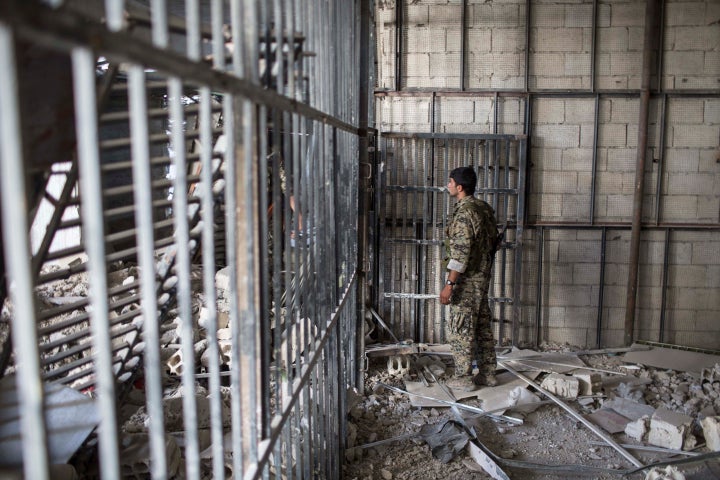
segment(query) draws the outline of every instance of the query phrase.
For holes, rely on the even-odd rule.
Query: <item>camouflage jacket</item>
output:
[[[446,240],[445,238],[447,268],[458,271],[467,277],[480,273],[482,264],[487,264],[489,254],[494,254],[497,229],[494,211],[489,204],[472,196],[466,196],[455,204],[452,218],[446,229]]]

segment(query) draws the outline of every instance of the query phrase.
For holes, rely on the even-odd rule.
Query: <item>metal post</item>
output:
[[[627,288],[627,300],[626,305],[624,342],[627,347],[632,343],[634,334],[636,301],[637,297],[638,270],[643,199],[645,164],[647,152],[648,128],[648,119],[651,81],[652,57],[653,53],[656,49],[655,26],[658,0],[646,0],[644,41],[643,64],[639,118],[633,205],[632,228],[629,261],[629,268]]]

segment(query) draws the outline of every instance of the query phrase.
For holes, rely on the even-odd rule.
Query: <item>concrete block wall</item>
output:
[[[526,12],[525,2],[517,0],[505,0],[492,2],[468,1],[467,22],[468,35],[466,84],[468,88],[515,89],[524,88],[525,76]]]
[[[597,5],[595,58],[591,58],[592,0],[532,0],[528,18],[524,0],[469,1],[466,13],[465,92],[458,92],[460,63],[458,44],[459,1],[419,1],[404,1],[407,30],[408,54],[427,59],[427,73],[423,73],[425,59],[415,61],[416,71],[403,71],[419,88],[436,90],[434,131],[452,133],[524,133],[526,126],[526,102],[530,99],[530,168],[527,210],[529,223],[589,225],[585,228],[546,227],[541,283],[540,340],[592,346],[596,343],[598,308],[602,311],[601,341],[606,347],[623,344],[630,238],[638,136],[639,94],[644,30],[644,2],[633,0],[600,0]],[[647,224],[720,225],[720,4],[715,0],[665,0],[660,85],[669,95],[651,97],[642,219]],[[635,338],[716,349],[720,338],[720,296],[716,295],[720,280],[718,229],[705,231],[677,228],[670,231],[666,288],[663,292],[663,264],[666,245],[665,228],[646,228],[642,233]],[[431,96],[394,95],[378,98],[378,126],[382,130],[430,131]],[[533,341],[536,335],[538,230],[526,228],[523,263],[521,338]],[[600,225],[607,225],[605,275],[600,306]],[[524,57],[527,40],[530,47],[526,86]],[[663,293],[665,303],[664,334],[660,335]],[[529,19],[529,39],[525,38],[526,23]],[[386,62],[379,50],[378,65]],[[593,179],[593,154],[597,167]],[[589,78],[594,65],[595,79]],[[410,118],[417,109],[419,118]]]
[[[692,1],[668,0],[666,5],[663,47],[663,69],[662,84],[664,89],[720,89],[720,24],[720,1]]]

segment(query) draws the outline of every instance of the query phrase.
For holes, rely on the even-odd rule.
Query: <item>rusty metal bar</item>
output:
[[[643,203],[645,164],[647,154],[648,132],[648,122],[652,67],[652,55],[656,48],[655,28],[657,13],[658,0],[646,0],[643,61],[641,87],[635,176],[632,219],[632,228],[630,249],[624,333],[624,342],[627,347],[632,343],[634,335],[635,317],[638,278],[640,241]]]

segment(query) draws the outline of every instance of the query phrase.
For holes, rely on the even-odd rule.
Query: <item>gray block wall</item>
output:
[[[529,14],[526,1],[468,1],[465,24],[466,45],[462,56],[462,1],[403,1],[400,55],[396,57],[395,2],[379,2],[377,9],[377,70],[376,125],[382,131],[469,133],[523,133],[530,130],[528,211],[522,283],[523,301],[519,341],[566,343],[584,346],[620,346],[623,342],[639,114],[645,1],[599,1],[594,26],[592,0],[530,1]],[[720,1],[664,1],[661,70],[653,69],[653,93],[650,106],[639,273],[635,338],[712,349],[720,349]],[[396,91],[395,62],[401,62],[400,94]]]

